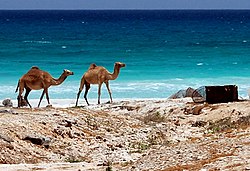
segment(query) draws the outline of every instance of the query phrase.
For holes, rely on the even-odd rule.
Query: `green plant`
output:
[[[107,162],[107,166],[108,166],[106,169],[106,171],[112,171],[112,162],[108,160]]]
[[[146,150],[150,148],[150,145],[142,142],[136,142],[132,144],[129,146],[135,150],[131,151],[131,153],[141,153]]]
[[[65,162],[74,163],[82,162],[83,161],[75,157],[72,156],[67,158],[66,157]]]
[[[112,166],[108,166],[106,169],[106,171],[112,171]]]

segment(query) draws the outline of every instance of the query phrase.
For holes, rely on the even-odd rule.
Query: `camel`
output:
[[[125,64],[120,62],[116,62],[114,66],[114,71],[115,72],[111,73],[105,68],[101,66],[97,66],[96,64],[91,64],[89,68],[84,74],[81,79],[80,87],[78,92],[77,94],[76,107],[78,104],[78,100],[81,93],[85,85],[85,89],[84,98],[87,104],[88,106],[89,104],[89,103],[87,99],[87,94],[90,88],[90,84],[98,84],[98,104],[100,104],[101,88],[102,84],[105,83],[110,97],[110,103],[112,103],[112,98],[111,91],[109,87],[109,80],[114,80],[118,77],[120,70],[120,68],[125,67]]]
[[[22,101],[23,97],[21,96],[25,88],[26,90],[24,100],[26,101],[30,108],[32,108],[32,107],[28,101],[28,96],[31,90],[38,90],[43,89],[43,91],[39,101],[38,106],[39,108],[42,99],[43,99],[44,94],[46,94],[47,102],[48,102],[48,106],[51,106],[49,100],[48,89],[50,86],[54,86],[59,85],[70,75],[73,75],[74,73],[70,71],[65,69],[61,75],[58,79],[53,78],[49,73],[41,70],[38,67],[34,66],[30,69],[30,70],[19,79],[16,91],[17,92],[19,87],[19,94],[17,98],[18,100],[18,107],[21,107],[23,102]]]

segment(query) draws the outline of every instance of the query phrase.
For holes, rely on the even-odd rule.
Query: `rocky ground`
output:
[[[164,171],[185,170],[250,170],[250,101],[244,101],[231,103],[215,104],[193,104],[190,99],[186,98],[177,100],[149,100],[123,101],[111,104],[107,104],[66,108],[36,108],[32,109],[26,108],[21,109],[0,107],[0,170],[93,170],[160,170]]]

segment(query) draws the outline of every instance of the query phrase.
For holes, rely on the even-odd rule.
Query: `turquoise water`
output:
[[[50,98],[59,99],[75,99],[77,94],[81,77],[91,63],[104,66],[112,73],[115,61],[126,62],[126,67],[122,69],[118,78],[110,83],[114,98],[165,98],[181,89],[189,87],[197,88],[206,85],[215,85],[234,84],[238,85],[240,96],[246,97],[250,82],[250,56],[250,11],[224,10],[207,11],[189,10],[185,11],[171,10],[169,11],[0,11],[0,99],[9,98],[16,99],[15,89],[19,78],[29,70],[34,65],[50,73],[55,78],[59,77],[63,69],[68,69],[73,71],[76,75],[68,77],[63,84],[49,89]],[[97,86],[93,85],[89,93],[89,98],[97,98]],[[41,91],[32,91],[29,98],[35,99],[40,97]],[[109,98],[105,86],[103,86],[102,98]]]

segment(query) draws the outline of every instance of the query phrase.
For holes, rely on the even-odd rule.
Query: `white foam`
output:
[[[184,80],[181,78],[175,78],[175,80],[180,81]]]
[[[28,40],[26,41],[22,41],[25,43],[32,43],[45,44],[51,44],[53,42],[49,41],[36,41]]]
[[[192,78],[175,78],[164,80],[148,80],[128,82],[110,82],[110,86],[112,93],[113,99],[122,98],[127,98],[131,99],[136,98],[166,98],[170,96],[178,91],[182,89],[187,89],[189,86],[195,89],[201,87],[201,86],[234,84],[238,86],[239,95],[245,97],[248,93],[250,78],[246,77],[223,77],[215,78],[211,77],[211,78],[202,79]],[[66,99],[75,99],[79,88],[78,82],[71,82],[58,86],[51,86],[49,90],[49,95],[50,99],[58,99],[62,102]],[[16,100],[18,93],[15,93],[16,83],[11,85],[0,85],[0,99],[3,100],[9,98]],[[91,85],[91,88],[88,94],[88,99],[97,99],[98,85]],[[37,99],[42,95],[42,90],[37,91],[31,91],[28,98],[30,100]],[[108,93],[105,85],[102,85],[101,99],[110,98]],[[85,89],[81,94],[80,98],[83,102],[83,96]],[[46,102],[46,98],[44,97],[43,101]],[[35,102],[35,107],[39,101]]]

